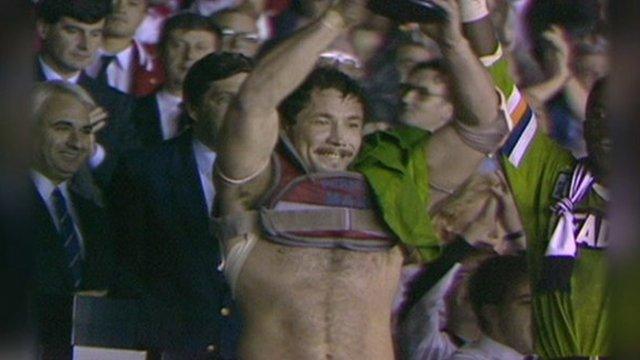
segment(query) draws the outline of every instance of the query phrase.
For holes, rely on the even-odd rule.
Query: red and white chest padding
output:
[[[363,175],[353,172],[305,173],[282,156],[277,156],[276,163],[277,181],[268,198],[259,211],[259,219],[264,235],[270,240],[281,245],[324,248],[339,248],[358,251],[377,251],[389,249],[397,243],[396,239],[378,214],[372,192]]]

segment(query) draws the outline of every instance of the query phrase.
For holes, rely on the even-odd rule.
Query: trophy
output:
[[[368,5],[369,9],[378,14],[391,19],[399,23],[406,23],[415,22],[419,23],[436,22],[441,21],[446,15],[443,9],[436,5],[431,0],[369,0]]]

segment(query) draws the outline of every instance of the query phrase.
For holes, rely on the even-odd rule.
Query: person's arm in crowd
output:
[[[366,5],[366,0],[341,0],[335,4],[318,20],[312,23],[275,47],[261,59],[243,84],[237,97],[228,110],[223,127],[219,151],[220,155],[218,166],[224,175],[233,179],[245,179],[264,169],[277,142],[279,131],[278,105],[301,84],[314,67],[319,56],[334,40],[361,17]]]
[[[586,104],[588,93],[573,75],[570,69],[570,49],[565,37],[563,30],[557,26],[552,26],[552,28],[544,33],[543,36],[553,48],[547,51],[553,51],[552,75],[549,79],[525,89],[526,94],[533,98],[538,104],[543,104],[549,100],[558,93],[562,91],[569,107],[575,115],[581,119],[585,119]]]
[[[444,9],[447,15],[445,21],[441,24],[422,25],[422,29],[439,43],[451,77],[455,113],[455,120],[434,133],[428,143],[427,156],[431,188],[439,191],[432,191],[431,207],[451,194],[469,178],[487,154],[492,153],[499,147],[508,131],[507,121],[503,113],[499,111],[501,102],[490,75],[471,48],[462,31],[458,6],[455,0],[436,0],[433,2]],[[455,167],[449,166],[456,163]]]
[[[565,99],[569,107],[574,114],[579,118],[584,121],[586,118],[586,113],[587,101],[589,93],[577,79],[573,76],[570,76],[565,85],[564,90]]]
[[[490,75],[479,61],[468,40],[463,34],[460,9],[456,0],[434,0],[434,3],[445,11],[447,19],[440,23],[422,25],[422,29],[432,38],[437,41],[446,62],[450,69],[451,82],[455,99],[457,120],[469,125],[476,125],[480,126],[490,123],[495,122],[498,116],[498,109],[499,99],[494,90],[494,86]]]
[[[93,134],[95,134],[102,130],[107,124],[109,114],[101,107],[96,107],[90,114],[90,122]],[[90,158],[89,159],[89,165],[91,169],[95,169],[99,167],[102,163],[106,156],[106,152],[104,148],[100,143],[94,142],[94,149]]]
[[[443,315],[446,311],[445,296],[462,265],[457,262],[447,268],[446,272],[437,281],[410,309],[400,325],[400,335],[399,339],[401,351],[404,358],[413,360],[446,359],[458,349],[448,334],[444,331],[445,323]]]

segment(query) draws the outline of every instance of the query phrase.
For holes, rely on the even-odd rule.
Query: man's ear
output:
[[[454,107],[452,103],[451,102],[447,102],[446,106],[445,104],[445,109],[446,119],[452,119],[454,115]]]
[[[198,114],[193,104],[191,103],[186,103],[184,107],[184,108],[186,112],[193,121],[196,122],[198,121]]]
[[[36,30],[39,37],[43,40],[47,39],[48,36],[51,28],[52,24],[47,23],[42,20],[38,19],[36,23]]]

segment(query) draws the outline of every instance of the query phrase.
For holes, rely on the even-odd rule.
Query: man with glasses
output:
[[[216,14],[213,20],[214,24],[218,26],[222,31],[223,41],[223,51],[239,53],[251,58],[255,56],[259,50],[264,40],[261,36],[257,24],[257,20],[250,15],[238,10],[229,10]]]

